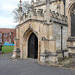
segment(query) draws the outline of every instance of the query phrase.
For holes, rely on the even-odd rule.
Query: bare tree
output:
[[[24,13],[26,13],[26,15],[31,6],[28,1],[24,1],[22,4],[22,11],[21,15],[22,17]],[[20,4],[18,4],[17,9],[16,7],[13,11],[14,22],[18,22],[19,20],[19,8]]]

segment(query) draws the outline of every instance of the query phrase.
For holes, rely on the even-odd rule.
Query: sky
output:
[[[1,0],[0,3],[0,28],[15,28],[17,24],[17,23],[14,22],[14,18],[13,17],[12,12],[17,6],[20,0]],[[24,1],[31,1],[29,0],[21,0]]]

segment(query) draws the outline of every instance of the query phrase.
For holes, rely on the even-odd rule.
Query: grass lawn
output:
[[[5,53],[9,53],[13,52],[14,48],[14,46],[3,46],[2,48],[2,52]]]

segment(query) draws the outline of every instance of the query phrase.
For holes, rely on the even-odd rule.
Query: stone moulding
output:
[[[54,39],[47,39],[47,38],[43,36],[41,39],[43,40],[41,41],[57,41],[53,38]]]
[[[53,56],[57,56],[57,53],[49,52],[50,51],[47,52],[46,50],[45,52],[40,54],[40,56],[44,57]]]
[[[27,20],[22,23],[17,25],[18,26],[20,26],[29,21],[36,21],[41,23],[45,21],[44,20],[40,20],[34,19],[29,19]]]
[[[67,47],[73,50],[75,49],[75,47],[71,46],[73,47]]]
[[[75,37],[70,37],[66,40],[69,41],[75,41]]]
[[[29,27],[25,32],[23,35],[23,37],[26,36],[27,32],[28,34],[28,31],[33,32],[37,35],[38,35],[38,31],[37,33],[31,26],[30,28],[30,24]]]
[[[61,20],[55,18],[51,18],[52,21],[56,23],[68,26],[68,23]]]
[[[62,52],[63,51],[60,50],[56,51],[57,54],[62,53]],[[65,52],[68,52],[67,48],[66,50],[62,50]]]

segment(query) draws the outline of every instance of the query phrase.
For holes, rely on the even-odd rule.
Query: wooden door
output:
[[[34,33],[32,33],[29,38],[28,43],[28,57],[31,58],[37,59],[38,55],[38,39]]]

